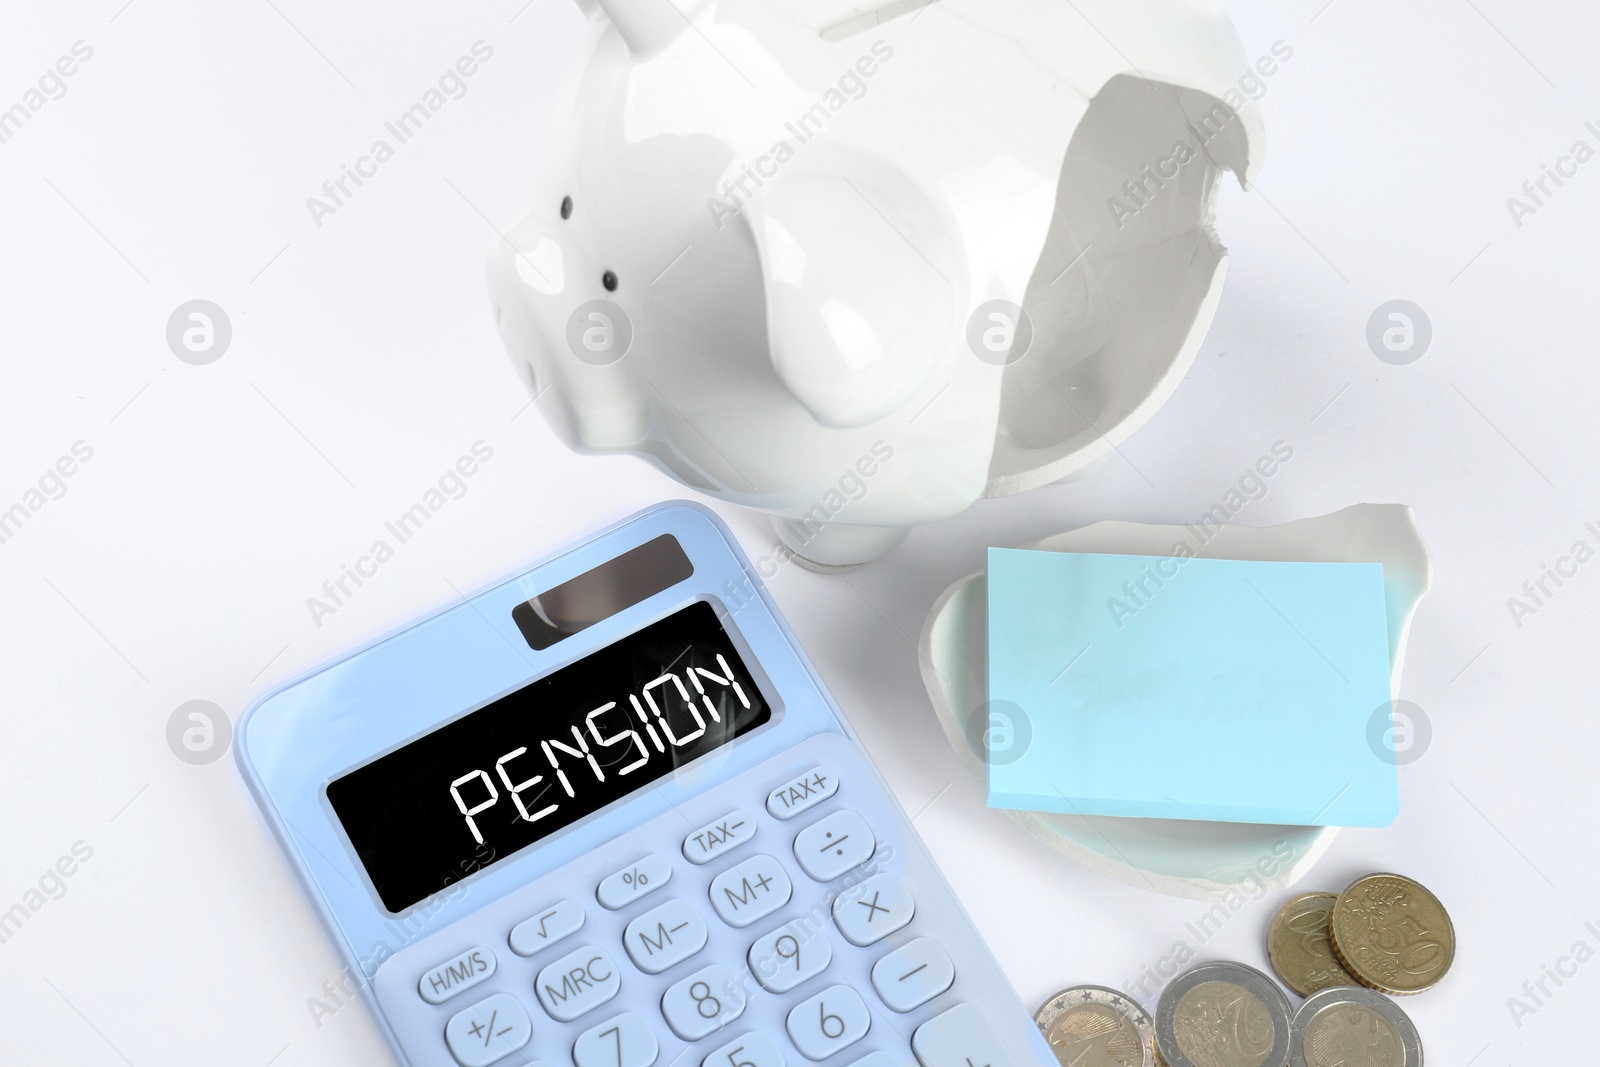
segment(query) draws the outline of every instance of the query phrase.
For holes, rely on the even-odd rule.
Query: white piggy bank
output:
[[[569,447],[585,452],[637,452],[698,491],[773,513],[779,535],[804,561],[827,568],[857,565],[893,547],[911,526],[958,513],[980,496],[1014,493],[1070,476],[1108,453],[1166,400],[1193,359],[1218,301],[1226,255],[1210,226],[1217,176],[1228,168],[1245,181],[1257,165],[1262,136],[1250,91],[1293,50],[1247,62],[1219,1],[893,0],[578,0],[594,24],[586,57],[552,120],[548,156],[535,182],[532,210],[490,252],[490,284],[502,337],[544,414]]]

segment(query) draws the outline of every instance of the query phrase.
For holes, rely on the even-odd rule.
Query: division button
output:
[[[896,1012],[904,1013],[912,1011],[949,989],[954,982],[955,970],[949,955],[937,942],[925,937],[914,940],[880,960],[872,969],[871,976],[873,984],[883,1002]]]
[[[818,766],[780,786],[769,794],[767,804],[768,812],[780,820],[786,820],[799,815],[835,795],[839,787],[838,777],[828,767]]]
[[[871,945],[908,925],[915,915],[915,905],[899,874],[880,874],[839,895],[832,904],[835,923],[846,940],[859,947]]]
[[[757,827],[755,820],[745,811],[734,811],[720,819],[689,834],[684,840],[682,849],[685,857],[694,864],[704,864],[730,851],[751,840],[755,835]]]
[[[812,879],[821,882],[832,881],[846,872],[867,862],[876,850],[875,838],[866,821],[854,811],[844,810],[834,812],[799,833],[794,842],[794,853],[801,866]]]
[[[456,957],[440,964],[424,974],[419,981],[419,993],[428,1004],[439,1004],[474,987],[490,977],[496,970],[496,959],[491,950],[480,946],[467,949]]]
[[[745,927],[771,914],[788,903],[792,895],[792,883],[780,863],[770,855],[756,854],[713,879],[710,889],[710,897],[713,907],[724,922],[735,927]]]
[[[453,1016],[445,1026],[446,1043],[460,1067],[487,1067],[518,1050],[528,1043],[532,1034],[531,1022],[525,1009],[516,998],[506,993],[493,995]]]
[[[584,926],[585,914],[581,905],[572,900],[564,900],[553,904],[514,926],[509,935],[509,944],[513,951],[522,956],[530,956],[574,934]]]
[[[578,949],[545,967],[535,980],[536,992],[541,1004],[552,1017],[561,1022],[571,1021],[618,996],[621,982],[618,968],[607,953],[598,947],[589,946]]]

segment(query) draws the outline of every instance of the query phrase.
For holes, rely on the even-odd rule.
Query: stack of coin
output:
[[[1453,962],[1456,941],[1450,918],[1436,897],[1418,882],[1398,875],[1377,872],[1355,880],[1341,894],[1309,893],[1292,898],[1277,914],[1268,933],[1268,947],[1272,965],[1287,986],[1303,997],[1333,986],[1359,984],[1393,996],[1417,994],[1437,984]]]
[[[1455,934],[1448,914],[1434,895],[1416,881],[1387,872],[1355,879],[1342,893],[1311,892],[1292,897],[1277,913],[1268,933],[1268,955],[1283,983],[1306,1000],[1292,1013],[1286,996],[1268,976],[1239,962],[1205,962],[1174,978],[1162,992],[1154,1019],[1129,996],[1101,986],[1077,986],[1059,993],[1044,1005],[1035,1019],[1064,1067],[1422,1067],[1420,1036],[1406,1014],[1389,997],[1416,994],[1437,985],[1454,961]]]

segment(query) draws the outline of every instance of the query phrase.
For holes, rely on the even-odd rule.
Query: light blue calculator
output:
[[[401,1061],[414,1067],[487,1067],[492,1064],[562,1067],[900,1067],[1019,1067],[1054,1063],[1052,1054],[805,657],[731,534],[708,509],[679,501],[652,508],[517,576],[261,699],[240,723],[240,767]]]

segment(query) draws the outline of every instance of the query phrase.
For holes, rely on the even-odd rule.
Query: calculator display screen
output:
[[[386,908],[396,913],[638,790],[770,720],[771,710],[709,603],[697,602],[330,782],[326,795]]]

